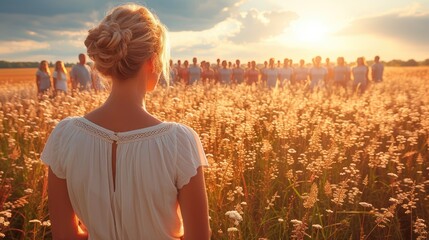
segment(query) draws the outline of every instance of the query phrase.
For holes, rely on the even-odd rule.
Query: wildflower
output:
[[[41,225],[42,225],[42,222],[41,221],[37,219],[32,219],[34,220],[30,220],[29,223],[37,223]]]
[[[229,232],[238,232],[238,229],[234,227],[230,227],[226,230]]]
[[[359,206],[360,205],[366,208],[372,208],[373,207],[372,204],[365,202],[359,202]]]
[[[29,189],[25,189],[24,191],[26,194],[30,194],[33,193],[33,189],[27,188]]]
[[[290,222],[294,224],[302,224],[302,221],[296,219],[292,219]]]
[[[313,224],[312,227],[318,229],[322,229],[323,227],[321,225],[317,224]]]
[[[284,219],[280,218],[279,217],[278,222],[284,222]]]
[[[388,173],[387,175],[394,178],[398,178],[398,175],[393,173]]]

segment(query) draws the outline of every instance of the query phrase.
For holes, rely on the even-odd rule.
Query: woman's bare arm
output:
[[[48,180],[48,202],[51,225],[52,229],[52,233],[53,239],[57,240],[68,239],[84,240],[88,239],[88,234],[82,231],[78,226],[78,220],[71,205],[67,189],[67,184],[65,179],[59,179],[52,171],[49,167]]]
[[[184,224],[184,240],[203,240],[210,239],[210,230],[209,223],[208,206],[207,197],[202,167],[199,167],[195,176],[191,178],[190,182],[179,190],[178,200],[180,206]]]

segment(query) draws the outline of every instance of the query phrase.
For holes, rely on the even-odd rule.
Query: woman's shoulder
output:
[[[80,117],[74,116],[69,116],[59,121],[56,125],[54,129],[54,131],[63,131],[70,126],[74,120]]]

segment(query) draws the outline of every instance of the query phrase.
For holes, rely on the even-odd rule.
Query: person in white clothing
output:
[[[314,88],[324,88],[326,79],[328,73],[327,69],[321,66],[321,58],[320,56],[316,56],[313,61],[314,65],[310,70],[309,72],[310,80],[310,88],[311,92]]]
[[[202,167],[208,165],[200,139],[194,130],[182,124],[170,122],[163,122],[146,111],[145,106],[145,94],[155,88],[161,73],[168,78],[168,41],[165,27],[147,8],[138,5],[128,4],[114,8],[102,21],[99,25],[89,31],[85,43],[89,57],[93,60],[98,71],[112,80],[111,93],[103,105],[82,117],[69,117],[59,122],[50,135],[41,156],[42,161],[48,165],[48,205],[53,239],[80,239],[103,240],[136,239],[167,239],[171,240],[190,239],[206,240],[210,238],[208,206],[203,171]],[[76,218],[85,226],[82,230]]]
[[[359,93],[363,93],[366,89],[367,88],[368,80],[369,70],[365,63],[365,61],[363,57],[359,57],[358,59],[357,57],[357,66],[356,66],[352,69],[353,79],[353,89]]]
[[[56,92],[56,93],[63,92],[61,93],[66,93],[67,91],[67,71],[62,61],[57,61],[55,64],[55,69],[53,73],[53,78],[54,88]]]

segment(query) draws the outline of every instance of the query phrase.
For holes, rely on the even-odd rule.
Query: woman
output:
[[[39,65],[39,67],[36,73],[36,81],[37,91],[39,96],[47,93],[51,86],[50,76],[51,74],[49,68],[48,63],[46,60],[42,60]]]
[[[102,106],[82,117],[70,117],[61,121],[52,132],[40,157],[49,167],[48,183],[49,193],[49,209],[53,239],[104,239],[209,239],[208,207],[202,166],[208,165],[199,137],[191,128],[181,124],[170,122],[163,122],[148,113],[145,108],[145,94],[154,89],[161,73],[168,77],[168,62],[169,58],[167,32],[164,26],[147,8],[137,5],[124,5],[113,9],[98,26],[90,30],[85,42],[88,54],[100,73],[112,79],[112,87],[110,95]],[[77,216],[88,230],[82,231],[76,221]]]
[[[56,93],[57,94],[61,92],[65,94],[67,91],[67,71],[62,61],[57,61],[55,64],[55,69],[53,75],[54,88]]]
[[[368,68],[365,64],[364,58],[363,57],[359,57],[358,59],[357,57],[357,66],[355,66],[352,70],[354,80],[353,83],[353,90],[360,92],[358,93],[363,93],[366,89],[368,82],[369,69]]]

